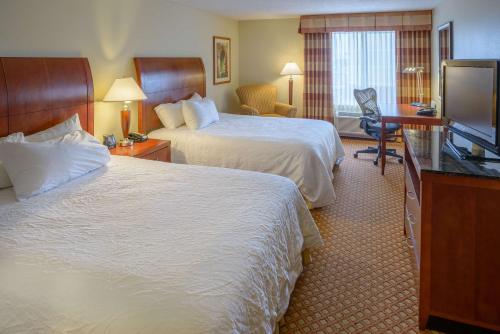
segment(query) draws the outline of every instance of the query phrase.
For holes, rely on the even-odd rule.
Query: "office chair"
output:
[[[362,117],[360,117],[360,126],[365,132],[367,134],[378,141],[377,147],[368,147],[367,149],[356,151],[353,158],[357,158],[360,153],[376,154],[376,158],[373,162],[374,165],[378,165],[378,161],[381,156],[381,133],[380,110],[377,103],[377,95],[375,89],[371,88],[369,88],[362,90],[354,89],[354,96],[362,111]],[[391,123],[386,123],[386,139],[393,139],[396,131],[397,131],[401,128],[401,124]],[[397,154],[395,149],[386,149],[386,156],[397,157],[399,163],[403,163],[403,157]]]

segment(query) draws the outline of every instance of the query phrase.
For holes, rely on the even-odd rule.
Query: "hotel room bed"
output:
[[[322,244],[318,230],[296,185],[287,178],[267,174],[220,168],[174,164],[124,157],[112,157],[109,164],[50,191],[21,201],[16,200],[19,188],[0,189],[0,332],[15,333],[271,333],[286,310],[293,287],[302,269],[301,251]],[[93,133],[93,88],[88,61],[83,58],[0,58],[0,138],[18,131],[30,134],[46,129],[77,113],[83,130]],[[12,176],[13,167],[3,159]],[[52,147],[44,142],[41,147]]]
[[[301,250],[322,244],[319,233],[300,193],[291,181],[282,177],[236,170],[162,163],[123,157],[113,157],[110,165],[52,191],[22,202],[16,202],[12,189],[0,190],[0,204],[0,328],[6,332],[26,333],[41,332],[61,333],[71,331],[82,333],[272,333],[276,322],[285,312],[296,280],[302,270]]]
[[[193,131],[184,126],[172,130],[164,128],[158,129],[149,133],[150,138],[171,140],[172,161],[178,163],[214,166],[269,173],[288,177],[298,186],[305,199],[314,207],[320,207],[330,204],[336,196],[332,184],[334,164],[344,156],[344,151],[338,134],[332,124],[313,120],[246,116],[220,113],[220,122],[215,123],[208,127]]]
[[[340,162],[345,154],[340,138],[334,126],[330,123],[316,120],[258,117],[227,114],[219,114],[220,121],[205,128],[189,131],[185,126],[172,130],[164,128],[153,109],[160,104],[189,98],[194,92],[205,96],[206,82],[203,61],[199,58],[135,58],[137,77],[141,86],[148,98],[139,104],[139,132],[148,133],[151,138],[172,140],[172,162],[232,168],[269,173],[287,177],[294,181],[311,207],[321,207],[332,203],[335,198],[332,171],[336,163]]]

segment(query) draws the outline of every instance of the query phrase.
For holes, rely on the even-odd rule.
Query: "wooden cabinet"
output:
[[[443,146],[442,134],[429,131],[405,130],[405,230],[408,246],[412,248],[419,271],[419,324],[421,329],[427,328],[430,319],[445,320],[460,327],[463,323],[500,332],[500,165],[482,164],[478,162],[461,161],[452,157]],[[491,168],[499,170],[498,178]]]
[[[143,159],[160,161],[167,162],[171,162],[170,141],[159,140],[153,139],[148,139],[147,141],[140,143],[134,143],[134,145],[129,147],[117,147],[110,150],[110,154],[116,155],[129,156]]]

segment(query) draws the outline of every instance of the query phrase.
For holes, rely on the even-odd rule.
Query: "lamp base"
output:
[[[120,139],[119,146],[124,147],[134,146],[133,145],[133,141],[127,138],[125,138],[121,140]]]

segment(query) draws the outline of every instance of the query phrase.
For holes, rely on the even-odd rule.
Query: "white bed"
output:
[[[296,183],[304,197],[312,207],[321,207],[332,203],[335,197],[332,181],[334,164],[341,161],[345,154],[340,138],[334,126],[327,122],[315,120],[246,116],[220,113],[220,121],[200,130],[190,130],[185,126],[172,130],[162,128],[149,133],[150,138],[171,140],[172,162],[180,163],[231,168],[256,171],[284,176],[289,178]]]
[[[49,192],[21,202],[16,201],[12,189],[0,190],[0,333],[272,333],[277,320],[284,314],[295,282],[302,269],[301,250],[321,244],[321,237],[298,189],[290,180],[282,177],[246,171],[162,163],[123,157],[113,157],[109,165]]]

